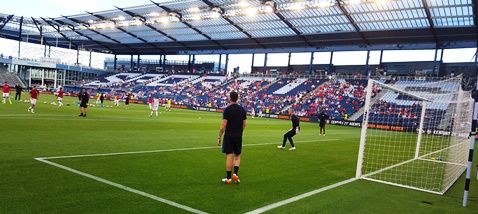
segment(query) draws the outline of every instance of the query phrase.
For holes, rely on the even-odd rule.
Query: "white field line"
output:
[[[201,150],[210,149],[217,149],[222,147],[216,146],[212,146],[208,147],[184,148],[171,149],[157,150],[140,151],[124,152],[110,153],[96,154],[74,155],[66,156],[44,157],[40,158],[45,160],[48,159],[55,159],[76,158],[87,157],[108,156],[113,156],[120,155],[133,154],[154,153],[164,152],[179,151]],[[283,142],[270,142],[272,143],[250,144],[246,144],[242,147],[257,146],[276,144],[280,144]],[[323,141],[335,141],[340,139],[324,139],[324,140],[302,141],[294,141],[297,143],[320,142]]]
[[[76,170],[47,160],[48,159],[60,159],[73,158],[86,157],[109,156],[132,154],[151,153],[163,152],[178,151],[200,150],[207,149],[216,149],[222,147],[214,146],[209,147],[183,148],[174,149],[129,152],[127,152],[96,154],[79,155],[65,156],[48,157],[40,158],[35,158],[35,160],[57,167],[82,176],[119,188],[151,199],[182,209],[195,213],[207,213],[172,201],[138,190],[134,189],[130,187],[119,184],[99,177]],[[258,209],[263,211],[254,212],[256,213],[263,212],[274,208],[280,206],[287,204],[318,193],[350,182],[354,180],[349,181],[350,179],[307,193]],[[301,141],[295,141],[301,143],[313,142],[330,141],[335,141],[339,139],[323,139],[325,140]],[[242,145],[245,146],[258,146],[276,144],[283,142],[271,142],[273,143],[252,144]]]
[[[358,179],[352,178],[347,180],[343,181],[324,187],[296,196],[291,198],[268,205],[251,211],[246,213],[247,214],[255,214],[262,213],[281,206],[297,201],[316,194],[329,190],[354,181]]]
[[[68,171],[88,178],[107,184],[127,191],[161,202],[193,213],[198,213],[205,214],[206,212],[201,211],[181,204],[162,198],[148,193],[131,188],[111,181],[82,172],[62,165],[40,158],[35,158],[35,160],[54,166]]]

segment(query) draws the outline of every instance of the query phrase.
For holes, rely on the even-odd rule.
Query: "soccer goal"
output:
[[[473,111],[473,100],[471,96],[471,91],[462,91],[461,86],[461,77],[457,77],[446,80],[432,82],[419,80],[405,81],[398,81],[392,84],[373,80],[368,81],[366,101],[364,107],[363,122],[357,166],[356,177],[363,179],[439,194],[444,194],[465,170],[468,159],[469,145],[469,136]]]

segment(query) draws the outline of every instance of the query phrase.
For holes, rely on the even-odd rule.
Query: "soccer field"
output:
[[[248,118],[243,140],[244,144],[240,172],[241,184],[226,185],[220,181],[225,175],[225,156],[216,145],[216,140],[222,118],[219,113],[174,109],[168,113],[161,108],[159,118],[148,117],[150,111],[146,105],[131,104],[128,111],[123,106],[112,108],[88,107],[88,117],[80,117],[75,97],[66,97],[63,102],[70,105],[60,108],[49,104],[56,99],[51,95],[41,95],[34,114],[26,112],[30,103],[17,103],[0,105],[0,213],[186,213],[193,212],[216,213],[245,213],[249,212],[292,213],[478,213],[478,182],[476,178],[476,166],[473,170],[468,207],[461,207],[465,180],[463,175],[443,196],[362,180],[354,180],[359,146],[360,128],[327,125],[327,136],[319,136],[318,124],[301,122],[301,133],[293,138],[297,147],[296,151],[280,150],[275,147],[282,143],[283,134],[291,128],[291,122],[286,120],[258,118]],[[478,157],[475,152],[475,164]],[[109,100],[105,105],[112,105]]]

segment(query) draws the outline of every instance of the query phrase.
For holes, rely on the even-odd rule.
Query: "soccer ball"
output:
[[[46,100],[45,102],[44,100],[44,104],[47,104]]]

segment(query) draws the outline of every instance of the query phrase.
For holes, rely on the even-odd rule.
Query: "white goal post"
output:
[[[443,195],[464,172],[468,160],[469,144],[469,138],[474,101],[471,96],[471,91],[462,91],[461,86],[461,76],[445,80],[432,82],[419,80],[407,81],[400,81],[390,84],[369,79],[366,91],[367,96],[365,101],[362,128],[356,174],[356,178],[364,179]]]

